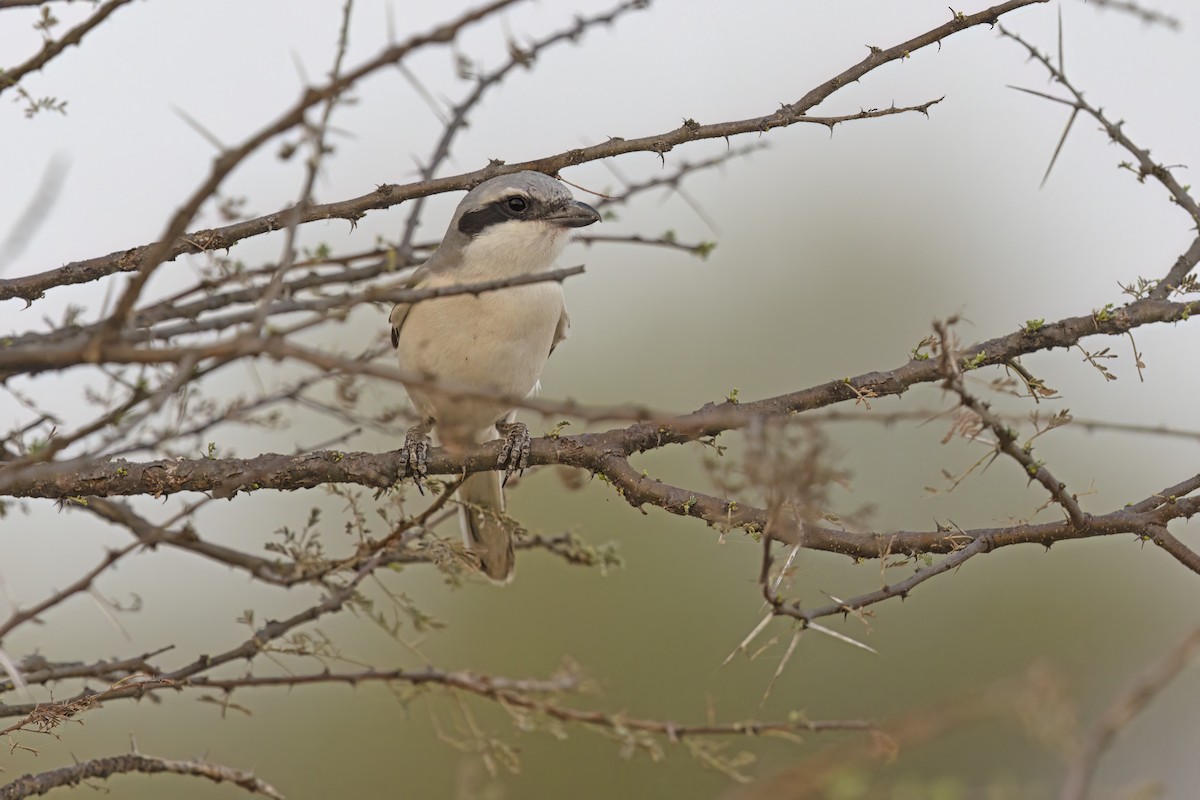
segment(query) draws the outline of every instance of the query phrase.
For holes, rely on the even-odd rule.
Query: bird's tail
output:
[[[459,498],[464,504],[460,511],[465,543],[479,558],[482,571],[492,580],[506,584],[513,576],[515,564],[514,546],[512,532],[504,523],[503,517],[505,506],[500,474],[494,471],[472,473],[467,476],[459,489]]]

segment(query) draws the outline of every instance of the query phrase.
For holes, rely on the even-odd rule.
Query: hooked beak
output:
[[[601,220],[600,214],[591,206],[583,202],[575,201],[554,211],[545,217],[545,221],[559,226],[573,228],[585,227]]]

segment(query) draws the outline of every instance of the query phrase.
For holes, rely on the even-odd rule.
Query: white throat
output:
[[[489,226],[472,239],[463,250],[461,276],[481,280],[500,279],[543,272],[550,269],[570,239],[570,229],[538,220],[510,220]]]

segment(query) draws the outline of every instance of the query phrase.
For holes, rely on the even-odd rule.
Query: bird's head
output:
[[[476,186],[461,200],[440,249],[451,249],[467,272],[493,278],[540,272],[549,269],[569,240],[573,229],[590,225],[600,220],[600,214],[589,205],[575,200],[569,190],[559,181],[538,172],[524,171],[490,179]],[[451,254],[442,252],[442,259]]]

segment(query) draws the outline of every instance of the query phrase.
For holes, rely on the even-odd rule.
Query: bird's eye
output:
[[[516,213],[524,212],[528,206],[526,199],[520,196],[512,196],[507,199],[506,204],[509,210]]]

